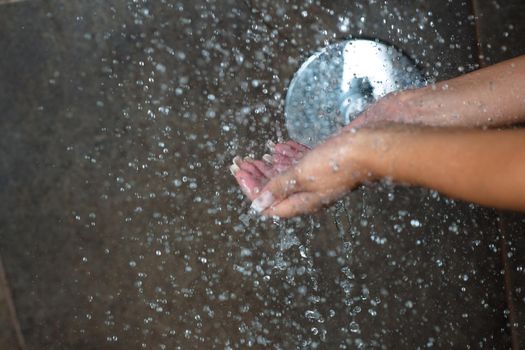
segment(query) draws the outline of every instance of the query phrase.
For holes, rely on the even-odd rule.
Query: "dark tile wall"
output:
[[[247,216],[247,206],[226,169],[235,153],[263,153],[262,143],[268,138],[284,137],[282,111],[287,84],[303,60],[325,44],[354,36],[376,38],[396,45],[412,56],[430,79],[446,79],[478,67],[475,16],[470,2],[414,1],[301,2],[243,1],[67,1],[22,2],[0,7],[0,124],[0,188],[2,195],[0,218],[0,252],[6,264],[20,321],[29,349],[64,349],[283,348],[418,348],[510,347],[498,214],[466,203],[455,202],[427,190],[380,186],[356,191],[337,207],[315,217],[277,223],[261,222]]]
[[[525,54],[525,37],[523,33],[525,30],[525,2],[518,0],[492,1],[474,0],[473,2],[478,24],[478,31],[480,50],[482,55],[481,60],[486,65],[496,63],[514,57]]]
[[[474,7],[477,18],[480,56],[480,62],[484,65],[488,65],[525,54],[525,38],[523,34],[525,30],[525,2],[518,0],[496,1],[488,1],[474,0]],[[524,271],[525,261],[524,256],[525,248],[524,232],[525,216],[515,213],[501,212],[499,216],[500,226],[500,233],[505,242],[502,259],[505,264],[505,275],[507,298],[506,318],[508,327],[512,330],[512,341],[513,349],[520,349],[525,347],[525,278]]]
[[[13,305],[10,293],[9,285],[2,270],[0,270],[0,346],[4,349],[19,349],[19,343],[16,332],[16,320],[14,320],[15,314],[13,309]]]

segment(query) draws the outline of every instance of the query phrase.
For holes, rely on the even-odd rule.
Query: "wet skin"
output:
[[[268,215],[291,216],[314,211],[338,198],[361,182],[378,180],[385,177],[398,181],[430,187],[460,198],[492,206],[521,210],[525,210],[521,202],[508,193],[509,198],[501,198],[496,192],[505,193],[505,186],[522,186],[520,178],[525,178],[525,169],[517,168],[507,169],[511,175],[517,173],[517,183],[508,183],[499,179],[508,175],[493,173],[501,178],[486,178],[482,185],[495,188],[484,191],[493,195],[480,196],[471,188],[444,184],[423,169],[418,170],[422,174],[411,174],[402,169],[395,173],[385,167],[387,162],[383,154],[376,154],[376,160],[385,164],[364,164],[356,153],[357,145],[367,145],[358,151],[373,158],[375,148],[379,144],[388,144],[385,154],[391,148],[396,155],[392,158],[408,167],[415,162],[423,164],[441,159],[440,168],[459,171],[456,183],[462,183],[469,169],[455,169],[453,158],[461,159],[462,151],[470,151],[473,158],[480,161],[469,165],[488,174],[482,162],[494,162],[506,157],[511,164],[518,158],[522,164],[525,156],[519,152],[525,148],[521,141],[525,136],[518,131],[500,135],[491,130],[482,133],[487,127],[502,126],[525,120],[525,55],[457,78],[420,89],[391,94],[372,105],[352,123],[312,150],[293,141],[268,145],[271,153],[260,160],[236,158],[230,170],[249,199],[255,201],[253,207]],[[423,147],[445,148],[456,145],[462,149],[451,149],[450,160],[442,159],[437,151]],[[300,180],[309,183],[307,187],[315,189],[313,193],[303,194],[298,199],[296,182]],[[277,206],[277,198],[281,202],[296,195],[287,208],[283,205]],[[442,128],[437,132],[420,126],[432,126]],[[401,127],[391,123],[415,125],[419,127]],[[434,140],[429,146],[420,135]],[[407,147],[420,148],[420,152],[407,151]],[[419,144],[411,144],[410,138],[420,140]],[[479,135],[464,128],[475,128]],[[369,131],[355,133],[360,127]],[[492,154],[496,159],[487,158],[486,154]],[[493,149],[506,154],[494,154]],[[284,179],[291,183],[283,186]],[[390,126],[384,126],[384,122],[391,122]],[[489,147],[481,143],[490,141]],[[401,143],[405,149],[397,149]],[[504,136],[508,140],[498,140]],[[302,175],[310,177],[300,179]]]

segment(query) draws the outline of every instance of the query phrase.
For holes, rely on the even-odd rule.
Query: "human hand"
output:
[[[271,154],[266,154],[259,160],[248,158],[235,157],[232,165],[230,169],[240,186],[243,192],[252,200],[257,196],[259,191],[271,178],[280,173],[284,172],[299,161],[310,149],[306,146],[292,140],[281,142],[276,144],[270,141],[266,144]],[[390,121],[402,123],[410,123],[410,115],[407,102],[409,95],[413,95],[412,91],[405,91],[390,94],[377,101],[351,123],[339,131],[349,131],[353,128],[358,128],[370,125],[375,125]]]
[[[261,191],[271,179],[291,168],[310,152],[309,148],[292,140],[275,144],[270,141],[266,144],[272,154],[266,154],[259,160],[248,158],[235,157],[230,169],[244,194],[252,201],[261,196]],[[373,104],[351,123],[340,130],[327,143],[332,144],[340,135],[363,127],[384,124],[390,121],[401,123],[409,123],[414,122],[412,117],[410,100],[417,94],[417,90],[409,90],[389,94]],[[332,197],[325,193],[323,198],[318,197],[318,201],[329,203]],[[333,193],[334,198],[343,194]],[[317,157],[318,151],[311,157]]]
[[[342,131],[310,151],[297,163],[284,172],[269,178],[268,183],[252,196],[253,201],[252,208],[263,215],[268,216],[289,217],[301,214],[314,212],[322,207],[331,203],[362,182],[373,179],[373,175],[367,167],[366,161],[363,161],[366,148],[363,141],[354,131]]]
[[[259,160],[248,158],[235,157],[230,169],[244,194],[252,201],[259,196],[262,188],[273,178],[279,174],[285,172],[290,168],[301,160],[310,150],[309,148],[292,140],[276,144],[270,141],[267,144],[271,154],[266,154]],[[406,101],[412,92],[407,91],[389,94],[373,104],[349,125],[341,129],[337,134],[351,131],[353,129],[370,125],[382,124],[386,121],[406,122],[409,117]]]
[[[360,128],[366,126],[372,126],[377,124],[392,123],[400,123],[407,124],[418,123],[415,117],[414,101],[421,94],[422,90],[419,89],[411,90],[398,91],[390,93],[368,106],[360,115],[349,124],[342,129]]]
[[[236,179],[242,191],[250,200],[254,200],[258,196],[260,191],[269,180],[280,173],[284,172],[299,161],[309,149],[309,148],[292,140],[275,144],[271,141],[267,141],[267,146],[271,154],[265,154],[260,161],[248,157],[242,158],[238,156],[233,159],[233,165],[230,166],[230,170]]]

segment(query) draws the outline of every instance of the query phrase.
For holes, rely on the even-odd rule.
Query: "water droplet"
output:
[[[360,328],[358,323],[354,321],[352,321],[349,325],[349,330],[353,333],[360,333]]]
[[[411,226],[414,227],[421,227],[421,225],[420,221],[416,219],[412,219],[410,222]]]

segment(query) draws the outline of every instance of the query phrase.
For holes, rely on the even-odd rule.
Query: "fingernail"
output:
[[[239,166],[240,166],[241,161],[242,163],[242,158],[239,156],[235,156],[233,159],[233,164]]]
[[[272,156],[268,154],[264,154],[262,158],[265,161],[269,163],[272,163],[273,162],[273,158]]]
[[[268,140],[266,143],[267,148],[272,152],[276,149],[275,148],[276,144],[271,140]]]
[[[251,209],[255,210],[256,212],[261,213],[262,212],[273,204],[274,200],[273,196],[271,192],[265,191],[257,198],[253,201],[251,205]]]
[[[240,169],[236,164],[232,164],[229,168],[232,175],[235,175]]]

